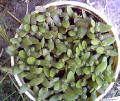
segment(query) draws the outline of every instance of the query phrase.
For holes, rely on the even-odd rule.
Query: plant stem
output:
[[[16,93],[16,91],[15,91],[8,96],[1,101],[7,101],[9,97],[10,97]]]
[[[5,80],[8,74],[7,72],[6,74],[0,82],[0,84]]]
[[[20,95],[17,99],[17,101],[19,101],[20,97]]]

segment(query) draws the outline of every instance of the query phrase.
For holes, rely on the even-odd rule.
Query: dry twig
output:
[[[2,55],[4,50],[3,47],[0,53],[0,58]]]
[[[8,11],[6,12],[18,22],[21,23],[21,21],[10,12]]]

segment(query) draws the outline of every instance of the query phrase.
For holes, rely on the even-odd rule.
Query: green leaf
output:
[[[24,37],[28,34],[26,33],[28,32],[22,31],[16,33],[21,37]]]
[[[45,33],[46,29],[42,26],[39,26],[39,30],[41,33]]]
[[[25,72],[21,72],[19,75],[20,78],[22,78],[26,77],[29,73]]]
[[[19,74],[24,70],[21,70],[18,66],[14,66],[13,69],[13,74],[15,75]]]
[[[107,65],[107,57],[103,57],[102,62],[97,66],[95,71],[96,75],[100,75],[98,74],[101,73],[106,69]]]
[[[84,41],[82,41],[82,48],[85,49],[87,48],[87,43],[84,39]]]
[[[37,44],[36,43],[35,47],[37,51],[40,51],[42,47],[41,43]]]
[[[22,39],[20,38],[11,38],[10,41],[12,44],[20,44],[20,43]]]
[[[92,74],[92,81],[95,81],[96,77],[96,75],[94,74]]]
[[[79,68],[77,68],[76,71],[77,75],[80,76],[82,72],[83,71]]]
[[[67,12],[70,17],[72,17],[73,13],[73,11],[71,7],[69,6],[67,6]]]
[[[73,50],[69,49],[67,51],[67,56],[70,57],[71,57],[72,53],[72,51]]]
[[[7,49],[6,47],[6,51],[10,56],[14,56],[15,54],[16,47],[14,45],[10,45],[10,47],[9,45]]]
[[[35,58],[34,57],[30,57],[27,59],[27,63],[30,64],[34,64],[35,62]]]
[[[99,47],[96,49],[97,53],[102,54],[104,53],[104,48],[103,47]]]
[[[98,22],[96,25],[96,32],[103,32],[101,33],[106,32],[112,31],[111,30],[111,26],[103,23],[102,22]]]
[[[45,49],[42,49],[43,52],[42,53],[43,56],[49,55],[49,50]]]
[[[92,82],[91,80],[90,85],[93,89],[92,90],[96,89],[98,86],[99,85],[95,82]],[[92,92],[92,91],[91,90],[91,92]]]
[[[75,67],[76,65],[76,61],[75,61],[71,59],[69,59],[68,61],[67,59],[67,64],[71,67]]]
[[[78,44],[80,51],[83,51],[83,48],[81,43],[79,43],[79,46]]]
[[[93,33],[95,32],[95,28],[94,27],[90,27],[90,32]]]
[[[76,56],[77,58],[80,54],[80,50],[79,47],[76,47]]]
[[[64,39],[64,37],[62,33],[58,33],[58,38],[60,39]]]
[[[57,46],[56,46],[58,51],[62,53],[67,51],[67,47],[66,46],[64,43],[58,43]]]
[[[77,89],[78,88],[81,88],[82,80],[78,80],[76,84]]]
[[[37,21],[40,22],[44,22],[45,20],[45,16],[43,15],[38,15],[36,18]]]
[[[33,44],[31,40],[30,41],[29,37],[24,37],[22,41],[22,42],[21,46],[24,47],[30,45],[32,45]]]
[[[75,36],[77,34],[73,31],[70,31],[68,32],[69,36]]]
[[[74,87],[75,87],[75,82],[71,82],[70,84],[72,85],[69,86]]]
[[[57,95],[53,96],[48,100],[51,101],[58,101],[59,100],[57,96],[55,96]]]
[[[69,21],[64,21],[63,20],[62,25],[64,28],[69,28],[70,24]]]
[[[20,50],[22,51],[19,51],[19,57],[21,58],[25,58],[26,56],[26,54],[24,50]]]
[[[41,74],[43,70],[43,68],[35,68],[37,67],[33,68],[34,73],[37,74]]]
[[[25,77],[27,80],[31,80],[37,77],[35,74],[27,73],[29,74]]]
[[[81,66],[81,59],[80,58],[76,58],[75,60],[78,66]]]
[[[66,28],[60,27],[59,28],[59,33],[64,34],[66,34]]]
[[[64,63],[60,62],[56,63],[56,68],[58,69],[62,69],[64,67]]]
[[[106,34],[101,34],[99,37],[100,40],[104,40],[110,37],[112,37],[112,34],[110,33],[104,33]]]
[[[90,67],[85,67],[82,69],[85,74],[87,75],[91,73]]]
[[[33,37],[28,38],[32,41],[32,44],[39,44],[39,40],[38,39],[34,37]]]
[[[48,93],[49,93],[47,88],[41,88],[39,91],[38,95],[40,99],[40,101],[45,99],[47,97]]]
[[[66,101],[76,101],[74,100],[78,98],[78,95],[74,92],[75,91],[70,88],[68,88],[63,95],[63,97],[65,100]]]
[[[44,70],[44,73],[48,78],[50,74],[50,70],[49,69],[44,67],[43,72]]]
[[[116,50],[106,50],[105,54],[106,52],[106,55],[111,56],[117,56],[118,54]]]
[[[38,26],[37,25],[33,25],[32,24],[31,29],[33,32],[37,32],[38,30]]]
[[[47,78],[44,78],[44,81],[42,83],[43,86],[47,88],[50,86],[50,83]]]
[[[94,38],[95,40],[95,34],[93,33],[88,33],[87,36],[88,38],[93,40]]]
[[[62,83],[62,90],[65,91],[67,90],[68,86],[68,84],[66,83]]]
[[[67,68],[71,68],[70,69],[74,74],[77,68],[77,65],[73,67],[72,66]]]
[[[85,10],[82,10],[82,15],[84,20],[87,16]]]
[[[94,91],[91,93],[91,97],[92,101],[95,101],[97,97],[96,91]]]
[[[71,71],[70,71],[67,76],[67,82],[75,81],[74,80],[74,73]]]
[[[114,61],[113,57],[110,57],[109,61],[109,65],[112,65],[113,63],[113,59]]]
[[[82,93],[82,88],[78,88],[74,87],[75,88],[72,88],[75,94],[79,96],[80,95],[82,95],[83,91]]]
[[[39,78],[35,77],[37,78],[32,79],[29,84],[32,86],[36,86],[40,84],[44,81],[44,78],[42,77],[37,77]]]
[[[85,27],[80,27],[78,30],[78,37],[82,39],[87,33],[88,29]]]
[[[49,67],[50,65],[50,61],[46,60],[40,60],[40,65],[43,66]]]
[[[92,27],[95,27],[96,24],[94,20],[92,19],[91,18],[91,23]]]
[[[66,55],[65,54],[61,60],[63,62],[67,61],[67,60],[70,58]]]
[[[32,25],[36,25],[37,21],[36,20],[36,14],[31,14],[30,23]]]
[[[61,25],[61,24],[60,20],[59,15],[55,15],[53,18],[54,23],[57,25]]]
[[[61,88],[61,83],[62,82],[58,81],[54,84],[54,90],[60,90]]]
[[[31,31],[30,30],[30,25],[29,24],[25,24],[24,26],[24,30],[27,32]]]
[[[91,39],[91,44],[93,45],[97,45],[101,42],[97,39],[93,39],[92,41]]]
[[[87,60],[90,56],[90,52],[86,52],[86,53],[82,55],[81,60]]]
[[[102,82],[100,78],[101,77],[96,77],[96,83],[100,86],[102,86]]]
[[[39,87],[38,86],[34,86],[33,89],[33,93],[34,91],[35,96],[37,96],[39,92]]]
[[[51,69],[50,72],[50,77],[54,77],[56,73],[56,70],[55,69]]]
[[[91,72],[94,72],[95,68],[94,66],[91,66]]]
[[[41,41],[41,43],[40,47],[43,48],[45,44],[45,41],[44,36]]]
[[[115,38],[113,37],[108,37],[107,39],[103,40],[101,44],[103,45],[101,46],[108,46],[114,43],[115,42]]]
[[[48,48],[51,50],[53,50],[55,46],[54,47],[54,43],[52,39],[51,38],[48,42]]]
[[[20,87],[19,92],[21,94],[22,94],[26,92],[30,87],[30,85],[24,84]]]
[[[104,75],[104,80],[108,82],[109,83],[111,83],[113,78],[114,78],[114,75],[109,71],[105,70]]]
[[[47,39],[51,39],[53,37],[53,33],[56,33],[53,31],[48,31],[45,33],[43,33],[44,38]]]
[[[51,97],[50,97],[49,101],[58,101],[62,100],[62,95],[55,95]]]
[[[77,27],[79,27],[88,28],[90,24],[90,20],[88,19],[84,19],[80,18],[78,19],[77,19],[76,23],[75,23]]]
[[[23,19],[23,23],[28,24],[30,24],[30,19],[31,15],[30,14],[26,14],[24,18]]]
[[[59,77],[55,77],[51,79],[53,80],[50,81],[49,89],[50,88],[54,86],[55,82],[59,81]]]

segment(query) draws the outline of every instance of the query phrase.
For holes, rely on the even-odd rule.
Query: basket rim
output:
[[[112,25],[112,23],[103,15],[105,14],[103,14],[94,8],[84,3],[75,1],[55,1],[57,2],[53,2],[45,5],[43,7],[47,8],[51,6],[59,6],[66,5],[64,6],[70,5],[68,6],[72,6],[76,7],[75,6],[83,8],[87,10],[88,11],[90,11],[95,14],[99,17],[106,23],[110,25]],[[120,51],[119,40],[118,35],[114,34],[117,33],[117,30],[113,25],[111,30],[116,40],[117,47],[118,51],[118,63],[117,65],[115,75],[116,73],[115,78],[116,79],[117,79],[120,69],[119,67],[120,63],[120,59],[119,61],[120,57]],[[99,96],[98,97],[95,101],[98,101],[104,97],[109,91],[112,87],[113,87],[114,83],[115,82],[111,83],[105,91],[104,93]],[[19,86],[21,87],[23,84],[18,75],[14,75],[14,77],[16,80]],[[35,97],[32,95],[30,91],[26,91],[25,93],[31,100],[36,101]],[[14,60],[14,56],[11,56],[11,66],[14,66],[15,65]],[[40,7],[38,6],[36,6],[36,10],[33,12],[37,13],[39,12],[38,8]],[[16,35],[15,37],[17,37]]]

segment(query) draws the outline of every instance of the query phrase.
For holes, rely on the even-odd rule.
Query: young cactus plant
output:
[[[81,9],[82,13],[79,13],[79,10],[68,6],[63,8],[52,7],[46,8],[45,12],[35,13],[29,14],[25,16],[23,22],[21,26],[17,31],[18,37],[10,40],[12,44],[7,48],[7,52],[12,56],[16,57],[16,63],[14,68],[14,74],[18,74],[19,77],[25,80],[25,84],[20,88],[20,93],[24,93],[27,89],[33,88],[34,95],[38,101],[43,101],[63,101],[61,100],[68,101],[86,101],[90,99],[94,101],[97,97],[98,89],[98,85],[100,89],[105,86],[114,81],[114,73],[112,68],[113,64],[113,60],[114,56],[117,56],[117,49],[113,45],[115,41],[114,37],[110,34],[111,26],[99,21],[95,19],[95,17],[89,14],[82,10]]]

